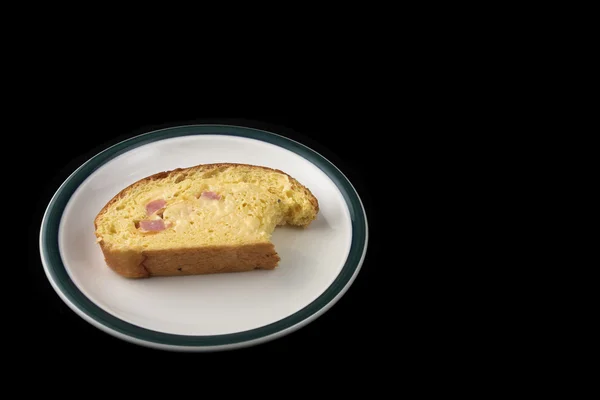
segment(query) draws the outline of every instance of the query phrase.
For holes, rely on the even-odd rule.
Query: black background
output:
[[[81,99],[72,96],[51,106],[54,111],[40,113],[41,129],[36,140],[37,155],[35,165],[42,184],[35,188],[32,219],[28,234],[30,241],[27,281],[33,292],[25,335],[31,335],[30,350],[37,358],[52,357],[79,359],[149,358],[153,360],[209,360],[257,357],[268,354],[282,354],[302,358],[339,356],[348,357],[382,356],[389,352],[390,341],[398,334],[396,322],[403,317],[392,304],[398,293],[384,290],[384,281],[389,281],[394,266],[385,263],[380,252],[379,216],[385,210],[374,206],[380,196],[382,178],[374,173],[382,166],[377,161],[382,149],[380,140],[385,139],[377,130],[375,121],[351,107],[336,112],[326,107],[266,107],[260,112],[252,113],[242,106],[236,114],[231,106],[219,109],[198,103],[189,103],[185,106],[147,102],[133,105],[125,98],[116,103],[89,102],[89,95]],[[38,237],[40,224],[44,210],[56,189],[78,166],[100,151],[124,139],[156,129],[194,123],[228,123],[265,129],[291,138],[309,146],[333,162],[350,180],[361,197],[367,211],[369,227],[369,245],[367,255],[360,273],[348,291],[330,310],[308,325],[288,335],[260,345],[231,351],[193,354],[169,352],[142,347],[114,338],[84,321],[66,306],[51,287],[44,274],[39,257]],[[396,145],[392,138],[384,152]],[[397,174],[396,170],[388,170],[387,174]],[[382,275],[383,268],[388,270],[388,275]]]

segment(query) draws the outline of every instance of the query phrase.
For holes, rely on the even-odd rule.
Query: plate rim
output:
[[[54,192],[44,212],[40,227],[39,240],[39,252],[45,274],[56,293],[75,313],[97,328],[117,338],[143,346],[165,350],[182,351],[214,351],[247,347],[276,339],[297,330],[313,321],[332,307],[349,289],[362,267],[368,249],[368,226],[366,210],[358,193],[348,178],[329,160],[313,149],[288,137],[269,131],[241,125],[223,124],[190,124],[173,126],[149,131],[118,142],[90,157],[71,173]],[[73,194],[92,173],[114,158],[140,146],[166,139],[196,135],[215,135],[244,137],[272,144],[292,152],[307,160],[327,175],[341,192],[350,214],[352,230],[351,244],[346,261],[334,280],[317,298],[301,309],[275,322],[245,331],[218,335],[185,335],[160,332],[129,323],[103,310],[80,291],[71,279],[61,259],[58,243],[60,222],[65,208]]]

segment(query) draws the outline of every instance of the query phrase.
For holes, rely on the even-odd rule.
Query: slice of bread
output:
[[[249,271],[255,269],[274,269],[280,259],[270,239],[275,227],[284,224],[306,227],[315,219],[319,210],[318,201],[309,189],[282,171],[254,165],[223,163],[219,164],[205,164],[158,173],[135,182],[121,191],[108,202],[95,218],[95,233],[107,265],[120,275],[131,278]]]

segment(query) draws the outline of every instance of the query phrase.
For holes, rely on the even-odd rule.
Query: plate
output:
[[[367,250],[368,236],[367,218],[362,202],[349,180],[329,161],[305,145],[271,132],[241,126],[219,125],[187,125],[152,131],[121,142],[92,157],[68,177],[52,197],[43,217],[40,232],[40,255],[46,275],[57,294],[74,312],[96,327],[121,339],[144,346],[175,351],[213,351],[245,347],[272,340],[295,331],[319,317],[343,296],[359,272]],[[126,186],[144,177],[162,171],[216,162],[255,164],[278,169],[288,173],[310,189],[320,203],[320,213],[308,228],[277,227],[271,238],[281,259],[277,269],[224,274],[172,277],[156,277],[135,280],[122,278],[107,267],[94,234],[93,220],[105,203]]]

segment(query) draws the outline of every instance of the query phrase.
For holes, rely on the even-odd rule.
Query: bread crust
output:
[[[137,251],[133,250],[123,251],[116,251],[106,246],[104,242],[100,239],[99,244],[105,259],[106,264],[114,271],[123,277],[132,278],[144,278],[155,276],[193,275],[232,272],[241,272],[256,269],[273,269],[277,266],[280,259],[272,243],[262,243],[234,246],[205,246],[194,248]],[[201,164],[186,168],[181,168],[160,172],[139,180],[124,188],[118,193],[103,207],[94,220],[94,228],[98,229],[98,222],[102,215],[107,212],[112,205],[134,188],[151,181],[166,178],[176,174],[185,173],[195,170],[207,170],[239,166],[262,169],[283,174],[288,177],[293,188],[302,190],[318,213],[320,204],[310,190],[294,178],[282,171],[268,167],[245,164],[227,163],[215,163],[213,164]],[[310,222],[303,226],[309,226]]]
[[[99,244],[105,259],[106,264],[115,272],[124,277],[131,278],[140,278],[149,277],[150,275],[149,271],[144,267],[143,263],[145,259],[143,252],[134,251],[132,250],[124,252],[122,251],[113,251],[105,245],[105,244],[102,240]]]
[[[101,246],[107,265],[114,271],[120,275],[129,278],[144,278],[156,276],[196,275],[205,274],[249,271],[255,269],[275,269],[280,259],[272,243],[258,243],[238,246],[209,246],[194,248],[188,248],[134,252],[111,251],[110,249]]]

